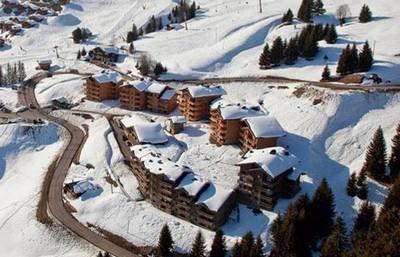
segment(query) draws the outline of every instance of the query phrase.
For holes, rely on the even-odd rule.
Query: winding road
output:
[[[38,82],[43,79],[46,75],[39,75],[25,81],[22,86],[21,97],[25,105],[30,107],[28,113],[37,119],[47,120],[57,124],[62,127],[65,128],[68,134],[67,144],[56,165],[54,175],[51,180],[48,198],[48,208],[53,217],[61,224],[80,237],[84,239],[93,245],[118,257],[139,257],[139,256],[117,245],[91,230],[76,219],[67,211],[64,205],[63,196],[62,192],[65,178],[72,163],[77,160],[78,153],[84,138],[84,132],[79,128],[75,126],[63,119],[52,116],[42,109],[38,103],[35,96],[34,89]]]

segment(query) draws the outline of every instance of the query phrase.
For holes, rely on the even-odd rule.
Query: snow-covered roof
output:
[[[164,157],[156,151],[156,148],[150,145],[136,145],[132,147],[131,146],[131,150],[135,155],[144,165],[151,173],[156,174],[162,174],[167,176],[170,181],[174,182],[181,178],[184,174],[193,172],[188,167],[179,165],[172,161]]]
[[[280,137],[285,136],[285,133],[283,129],[279,123],[275,118],[271,116],[264,115],[262,116],[250,117],[244,118],[255,137],[262,138],[267,138]]]
[[[186,123],[186,118],[183,116],[173,116],[168,119],[172,121],[172,123]]]
[[[119,53],[119,49],[115,47],[109,46],[105,47],[100,47],[105,53],[112,54],[117,54]]]
[[[227,189],[217,185],[210,183],[207,188],[200,196],[196,203],[197,204],[202,204],[206,205],[209,209],[215,212],[217,212],[222,206],[230,196],[233,192],[233,190],[231,189]]]
[[[166,136],[162,127],[159,123],[153,122],[147,122],[143,123],[138,123],[133,126],[133,128],[135,132],[139,142],[142,143],[159,144],[168,142],[168,137]]]
[[[124,85],[132,86],[133,87],[137,89],[138,91],[142,92],[146,90],[151,84],[151,82],[147,80],[137,80],[133,81],[126,81]]]
[[[163,84],[157,82],[153,82],[146,90],[146,92],[160,94],[164,91],[167,86]]]
[[[285,148],[281,147],[272,147],[268,148],[252,150],[248,151],[244,156],[242,161],[238,163],[238,165],[255,163],[259,165],[263,170],[273,177],[277,177],[278,176],[289,169],[294,167],[299,162],[298,158],[294,155],[288,152]]]
[[[133,114],[129,116],[127,116],[125,117],[120,120],[120,122],[124,127],[128,128],[132,127],[136,124],[138,123],[142,123],[149,122],[146,118],[140,115]]]
[[[143,144],[149,143],[150,144],[159,144],[168,142],[168,137],[166,136],[162,127],[160,123],[152,122],[148,121],[145,117],[138,115],[133,114],[132,116],[125,117],[120,120],[121,124],[126,128],[131,128],[134,130],[139,142]]]
[[[51,64],[53,62],[51,60],[47,59],[45,60],[41,60],[37,61],[38,63],[43,65],[47,64]]]
[[[160,99],[163,100],[164,100],[168,101],[173,98],[176,93],[175,90],[171,89],[167,89],[169,90],[165,90],[163,94],[161,95]]]
[[[194,197],[202,190],[204,186],[206,186],[208,182],[204,181],[200,178],[196,176],[196,175],[192,173],[188,173],[181,181],[177,187],[177,188],[181,188],[185,190],[189,195]]]
[[[222,87],[218,86],[205,86],[202,85],[198,86],[191,86],[187,88],[187,89],[192,97],[198,97],[217,96],[221,96],[225,94],[226,94],[226,92]]]
[[[118,72],[110,71],[111,70],[107,70],[93,76],[91,77],[94,79],[99,83],[106,83],[111,82],[115,84],[116,84],[123,79],[122,78]]]
[[[63,96],[59,96],[61,97],[54,98],[53,101],[56,101],[60,103],[64,103],[64,104],[69,102],[67,98]]]
[[[226,120],[242,119],[243,118],[263,115],[264,113],[260,108],[259,106],[247,105],[241,105],[240,103],[236,104],[233,103],[222,99],[216,101],[211,105],[211,109],[219,109],[219,111],[223,119]]]

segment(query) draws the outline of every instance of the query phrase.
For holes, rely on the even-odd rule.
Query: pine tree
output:
[[[384,208],[385,210],[394,209],[400,210],[400,177],[398,177],[394,182],[394,183],[390,189],[387,197],[384,204]]]
[[[236,241],[232,249],[232,253],[231,256],[234,257],[241,257],[241,250],[240,245],[238,241]]]
[[[392,139],[391,155],[390,158],[388,165],[390,169],[390,175],[392,180],[395,180],[398,176],[399,178],[400,170],[400,122],[397,127],[395,136]]]
[[[357,197],[363,200],[366,200],[368,197],[368,185],[365,171],[363,170],[362,170],[359,175],[357,179],[356,186],[357,184]]]
[[[138,31],[138,36],[143,36],[144,32],[143,33],[143,29],[141,26]]]
[[[386,146],[382,128],[380,126],[376,131],[373,137],[372,141],[369,146],[367,152],[362,170],[363,170],[370,176],[375,179],[381,180],[385,177],[386,167]]]
[[[293,17],[294,17],[293,13],[291,9],[287,9],[289,10],[283,15],[281,22],[284,23],[291,24],[293,21]]]
[[[359,241],[360,240],[364,240],[368,232],[372,226],[375,222],[376,216],[375,208],[372,204],[367,201],[362,204],[360,209],[359,210],[353,227],[352,236],[353,242]]]
[[[282,38],[278,36],[274,41],[272,46],[271,49],[271,63],[274,65],[279,65],[283,57],[284,51],[283,43]]]
[[[83,37],[82,31],[79,27],[73,31],[72,34],[73,39],[74,43],[80,43],[82,41]]]
[[[373,62],[373,54],[371,49],[370,49],[368,41],[366,41],[359,55],[359,67],[360,71],[365,72],[370,70],[372,66]]]
[[[97,257],[104,257],[101,251],[97,254]]]
[[[131,55],[132,54],[134,53],[135,49],[133,42],[132,42],[129,44],[128,51]]]
[[[132,31],[130,31],[127,33],[127,37],[126,42],[129,43],[133,42],[134,40],[134,35]]]
[[[263,51],[260,56],[259,59],[259,63],[260,69],[268,69],[270,67],[271,63],[271,54],[270,52],[268,43],[265,44]]]
[[[313,225],[315,229],[314,238],[319,239],[328,236],[330,233],[334,222],[335,212],[334,196],[332,191],[327,182],[324,178],[321,183],[317,189],[311,201],[311,220],[313,221]]]
[[[81,52],[82,51],[78,50],[77,55],[77,60],[80,60],[81,58]]]
[[[360,23],[366,23],[372,20],[372,13],[369,8],[369,6],[364,4],[359,15],[359,19],[358,17]]]
[[[346,232],[345,224],[341,216],[337,217],[331,233],[327,238],[324,243],[322,248],[321,251],[320,257],[343,257],[345,252],[347,249],[349,244]]]
[[[201,232],[199,231],[196,236],[195,240],[189,253],[189,257],[205,257],[205,249],[206,247],[204,239]]]
[[[162,229],[160,233],[160,235],[157,248],[159,256],[162,257],[168,257],[172,255],[172,251],[173,247],[172,248],[173,242],[173,241],[168,225],[165,224]]]
[[[12,74],[11,78],[12,80],[12,84],[14,84],[18,83],[18,72],[17,63],[14,63],[12,69]]]
[[[132,31],[131,29],[132,35],[132,39],[133,41],[137,40],[139,35],[138,34],[137,26],[134,24],[132,26]]]
[[[218,229],[214,237],[210,252],[209,257],[225,257],[227,252],[226,245],[222,230]]]
[[[6,69],[5,84],[8,85],[12,84],[12,68],[10,63],[7,63]]]
[[[291,38],[287,46],[285,54],[286,58],[285,59],[285,64],[290,65],[292,65],[297,61],[299,53],[298,52],[296,39],[292,38]]]
[[[106,257],[111,257],[110,253],[109,252],[105,252],[103,256]]]
[[[297,17],[304,22],[310,22],[312,17],[312,14],[313,0],[302,0],[302,2],[298,11]]]
[[[163,22],[161,17],[158,18],[157,26],[158,24],[158,28],[156,29],[161,30],[163,29]]]
[[[196,16],[196,12],[197,8],[196,3],[193,1],[190,7],[190,12],[189,10],[190,17],[189,15],[190,19],[191,19],[195,17]]]
[[[349,69],[350,48],[350,45],[348,44],[345,49],[343,49],[341,54],[339,58],[338,64],[336,72],[342,75],[344,75],[348,73]]]
[[[154,14],[150,19],[145,29],[146,34],[148,34],[156,31],[157,25],[157,24]]]
[[[264,257],[263,249],[264,245],[260,236],[258,236],[254,244],[251,249],[249,257]]]
[[[303,53],[303,55],[306,59],[311,60],[317,53],[319,49],[318,46],[317,36],[315,30],[312,30],[310,34],[309,32],[306,38]]]
[[[26,73],[24,63],[20,61],[18,63],[18,82],[22,82],[24,81],[26,77]]]
[[[157,63],[156,64],[154,68],[154,74],[157,76],[161,75],[161,74],[166,72],[168,70],[159,62]]]
[[[314,0],[312,6],[312,14],[315,15],[322,15],[327,11],[324,9],[324,5],[322,1],[323,0]]]
[[[346,190],[348,195],[352,197],[355,197],[357,194],[357,187],[356,185],[357,181],[356,174],[354,173],[352,173],[348,180]]]
[[[336,43],[338,35],[337,34],[336,30],[335,25],[334,26],[333,24],[329,26],[324,38],[325,40],[328,44],[332,44]]]
[[[282,253],[283,251],[285,241],[283,227],[283,217],[279,214],[272,224],[270,230],[273,246],[270,257],[271,256],[276,256],[275,252],[276,253]],[[290,205],[291,209],[292,208],[294,206]],[[289,211],[289,207],[288,209],[287,213]]]
[[[86,56],[87,53],[84,47],[83,47],[81,51],[81,55],[84,56]]]
[[[241,255],[242,257],[247,256],[250,252],[254,244],[254,238],[252,232],[250,231],[251,232],[247,232],[242,238],[240,245]]]
[[[358,51],[355,44],[354,43],[350,51],[349,58],[349,73],[353,73],[357,70],[359,66],[359,62]]]
[[[330,71],[328,65],[326,65],[323,70],[322,74],[321,78],[322,77],[321,81],[329,81],[330,77]]]

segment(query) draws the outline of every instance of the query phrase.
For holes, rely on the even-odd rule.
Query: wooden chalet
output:
[[[125,109],[136,111],[137,110],[143,110],[146,108],[147,104],[147,95],[145,90],[146,90],[148,86],[149,88],[150,82],[145,80],[140,80],[138,81],[126,81],[120,88],[120,99],[121,107]]]
[[[165,134],[163,129],[160,124],[156,122],[152,122],[148,121],[145,117],[138,115],[131,115],[120,120],[120,125],[124,133],[131,145],[142,144],[163,144],[168,142],[168,138]]]
[[[244,203],[251,206],[272,211],[278,198],[291,198],[299,191],[300,187],[299,178],[301,174],[294,168],[299,162],[296,156],[290,153],[285,149],[281,147],[274,147],[255,150],[251,150],[244,155],[243,160],[237,164],[240,168],[238,184],[239,200]]]
[[[119,49],[115,47],[95,47],[95,48],[89,51],[88,55],[91,61],[96,61],[104,63],[110,63],[117,62],[119,57]]]
[[[210,103],[226,93],[225,90],[218,86],[192,86],[187,88],[180,91],[178,98],[179,106],[181,113],[185,116],[187,120],[192,121],[197,121],[201,120],[208,119],[210,114]]]
[[[184,130],[184,126],[186,122],[186,120],[184,116],[174,116],[172,117],[168,118],[165,124],[166,125],[165,128],[166,131],[173,135],[177,134],[183,131]]]

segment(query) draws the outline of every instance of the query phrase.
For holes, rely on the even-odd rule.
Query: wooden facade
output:
[[[113,74],[109,74],[106,72],[97,76],[91,76],[87,78],[86,77],[85,88],[86,99],[93,101],[100,102],[104,100],[114,100],[119,98],[119,87],[123,82],[121,78],[115,73]]]
[[[158,113],[162,113],[167,114],[171,112],[176,108],[177,104],[177,96],[176,92],[172,89],[166,86],[162,86],[162,90],[154,92],[147,89],[152,86],[152,83],[148,81],[135,81],[133,82],[125,82],[120,88],[120,97],[121,107],[130,110],[143,110],[147,109],[153,112]]]
[[[173,135],[177,134],[183,131],[184,130],[184,126],[186,122],[186,119],[182,116],[174,116],[168,119],[167,118],[165,129],[168,132]]]
[[[210,103],[224,94],[224,90],[218,87],[214,87],[196,86],[200,89],[196,91],[192,89],[194,87],[184,89],[179,92],[178,100],[181,113],[185,116],[187,120],[192,121],[196,121],[208,119],[210,115]],[[205,93],[200,92],[205,90]],[[198,91],[200,93],[194,93]]]
[[[295,157],[282,148],[267,148],[262,150],[263,155],[259,158],[247,157],[253,159],[253,161],[244,161],[238,164],[240,168],[238,184],[239,199],[240,201],[256,208],[259,208],[271,211],[279,198],[292,198],[300,189],[299,174],[292,178],[288,177],[294,172],[294,165],[298,162]],[[276,164],[276,162],[287,162],[287,164],[280,165],[281,169],[270,171],[268,169],[270,162]],[[272,164],[270,169],[277,169]],[[277,159],[273,160],[275,155]]]
[[[91,50],[90,50],[88,54],[91,60],[92,61],[96,61],[104,63],[110,63],[117,62],[119,57],[118,49],[117,49],[113,47],[97,47]]]
[[[132,151],[131,167],[139,183],[139,190],[145,198],[154,206],[163,211],[205,228],[215,230],[225,223],[232,210],[236,205],[236,193],[232,190],[223,190],[222,198],[218,200],[217,208],[212,205],[208,205],[222,189],[209,182],[204,182],[197,179],[191,169],[187,167],[178,165],[154,152],[149,145],[133,146]],[[164,169],[164,164],[167,168],[172,166],[173,172],[169,174],[167,170],[164,174],[160,170]],[[190,184],[195,183],[195,185]]]
[[[219,108],[210,110],[211,119],[210,117],[211,123],[210,142],[220,145],[235,144],[239,143],[240,130],[241,120],[240,118],[236,119],[224,119],[222,116]]]
[[[143,110],[146,108],[147,102],[147,96],[145,91],[142,91],[135,87],[127,83],[124,83],[120,88],[120,98],[121,108],[122,108],[135,111],[138,110]]]

